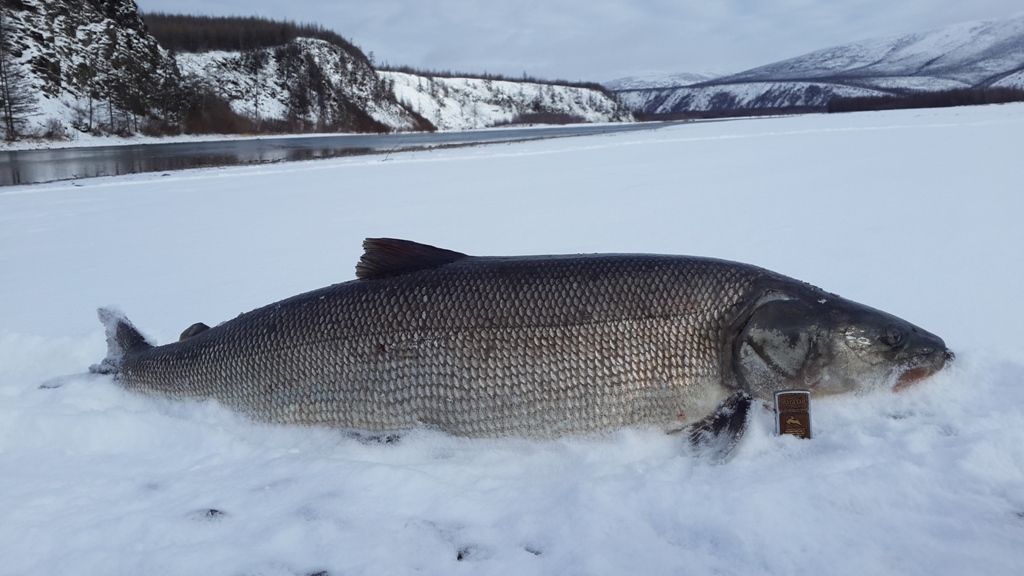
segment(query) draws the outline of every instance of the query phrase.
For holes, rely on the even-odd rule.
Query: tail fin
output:
[[[97,312],[101,323],[105,326],[108,350],[107,355],[100,363],[90,367],[90,373],[109,374],[118,372],[126,354],[144,351],[153,347],[121,312],[111,308],[100,308]]]

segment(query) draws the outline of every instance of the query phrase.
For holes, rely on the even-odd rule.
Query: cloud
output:
[[[907,0],[900,2],[885,0],[637,0],[630,2],[606,0],[433,0],[288,0],[137,0],[143,10],[228,15],[254,15],[319,23],[340,33],[374,55],[378,61],[427,68],[480,72],[485,71],[517,75],[523,72],[546,77],[604,80],[641,71],[706,71],[733,72],[837,44],[861,39],[923,30],[965,20],[1003,17],[1019,10],[1019,0]]]

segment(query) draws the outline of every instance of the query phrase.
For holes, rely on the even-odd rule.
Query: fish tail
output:
[[[99,308],[97,312],[101,322],[105,327],[108,350],[107,355],[101,362],[90,367],[90,372],[102,374],[118,373],[126,355],[144,351],[154,347],[145,338],[120,311],[110,308]]]

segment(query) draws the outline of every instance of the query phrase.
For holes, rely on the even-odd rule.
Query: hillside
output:
[[[3,19],[11,64],[24,74],[24,88],[31,98],[33,113],[24,118],[25,132],[74,129],[115,133],[138,131],[148,119],[175,121],[181,113],[182,99],[178,93],[178,72],[174,62],[147,32],[133,0],[12,0],[3,2]]]
[[[335,32],[315,24],[305,24],[255,17],[209,16],[148,12],[142,15],[148,30],[163,48],[179,52],[240,51],[261,48],[270,48],[283,45],[299,38],[311,38],[325,41],[342,49],[353,57],[369,63],[367,56],[352,42]]]
[[[71,138],[80,133],[105,134],[231,133],[332,131],[353,132],[479,128],[529,118],[559,121],[621,121],[633,118],[599,86],[534,80],[522,81],[376,71],[365,54],[344,37],[321,27],[247,17],[224,18],[162,14],[140,15],[134,0],[14,0],[3,3],[0,21],[5,59],[16,78],[25,103],[13,134]]]
[[[664,88],[684,86],[710,81],[722,74],[698,73],[681,72],[683,73],[646,73],[617,78],[602,83],[608,90],[615,91]]]
[[[832,97],[870,97],[974,88],[1024,88],[1024,17],[1024,13],[1004,19],[963,23],[928,31],[844,44],[693,85],[675,89],[638,89],[617,92],[629,108],[649,114],[800,108],[824,108]]]
[[[216,95],[228,103],[234,112],[252,121],[255,130],[262,130],[276,126],[279,130],[355,131],[366,132],[432,128],[397,102],[387,84],[380,79],[365,57],[327,40],[298,37],[280,46],[238,51],[180,52],[175,57],[185,80]]]
[[[466,77],[437,77],[381,70],[380,75],[392,88],[396,98],[407,107],[415,111],[440,129],[451,130],[481,128],[509,122],[533,115],[539,117],[563,117],[570,121],[603,122],[629,121],[633,117],[606,93],[592,88],[523,81],[496,80]]]
[[[961,23],[929,31],[851,43],[816,51],[794,58],[766,65],[716,80],[722,83],[760,81],[799,80],[821,80],[856,83],[863,86],[885,89],[906,89],[924,90],[949,87],[958,82],[960,87],[1000,85],[1006,75],[1024,69],[1024,13],[1005,19]]]

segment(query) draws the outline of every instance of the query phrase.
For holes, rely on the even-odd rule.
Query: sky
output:
[[[921,31],[962,21],[1005,17],[1021,10],[1020,0],[678,0],[427,0],[137,0],[141,10],[219,15],[253,15],[320,24],[345,36],[373,56],[377,63],[469,72],[485,72],[578,80],[602,81],[635,74],[664,72],[731,73],[846,42],[903,33]]]

